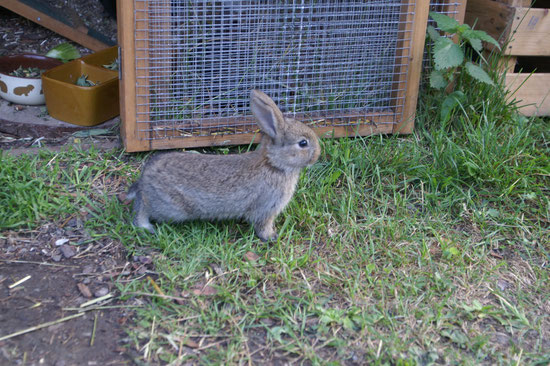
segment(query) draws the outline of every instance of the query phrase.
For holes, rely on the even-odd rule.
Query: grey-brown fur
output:
[[[263,134],[259,147],[254,151],[242,154],[224,155],[213,155],[184,152],[159,153],[153,156],[146,164],[138,181],[130,187],[128,198],[134,200],[134,225],[155,232],[150,221],[171,221],[178,222],[197,219],[213,220],[235,218],[245,219],[252,224],[258,237],[264,241],[277,239],[277,235],[273,225],[274,220],[292,198],[301,169],[316,162],[320,153],[320,146],[316,135],[310,128],[300,122],[283,117],[282,113],[271,99],[261,91],[254,90],[251,94],[251,109]]]

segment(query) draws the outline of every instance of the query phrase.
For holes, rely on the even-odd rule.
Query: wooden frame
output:
[[[225,134],[158,139],[144,138],[144,133],[139,131],[139,125],[147,121],[146,96],[141,96],[144,86],[140,80],[148,79],[150,71],[146,63],[148,48],[145,40],[136,45],[135,32],[144,31],[142,27],[149,23],[147,19],[135,19],[134,16],[147,17],[145,9],[137,9],[134,1],[125,2],[118,0],[118,31],[121,61],[121,80],[120,84],[121,102],[121,117],[122,121],[121,132],[125,147],[128,152],[188,147],[211,146],[245,144],[259,140],[257,133]],[[399,87],[398,97],[404,99],[404,106],[395,108],[392,112],[368,115],[365,119],[368,123],[347,126],[313,127],[320,136],[342,137],[363,135],[397,133],[406,134],[413,131],[421,70],[425,36],[430,0],[403,0],[403,7],[407,9],[406,18],[400,33],[404,38],[398,42],[409,50],[407,55],[398,55],[396,67],[399,75],[394,81]],[[138,2],[139,7],[145,3]]]

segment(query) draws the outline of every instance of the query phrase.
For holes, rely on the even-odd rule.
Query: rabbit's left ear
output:
[[[282,113],[273,100],[264,93],[258,90],[252,90],[250,98],[251,100],[251,110],[256,118],[261,130],[271,137],[274,141],[279,142],[281,137],[281,131],[284,124],[286,123]]]

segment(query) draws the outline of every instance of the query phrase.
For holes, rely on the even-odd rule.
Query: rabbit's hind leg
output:
[[[146,206],[143,201],[141,197],[138,192],[134,201],[133,211],[135,215],[134,217],[133,224],[138,227],[144,228],[151,233],[155,233],[154,228],[150,221],[150,216]]]

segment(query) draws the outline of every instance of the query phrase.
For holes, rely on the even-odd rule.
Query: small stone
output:
[[[76,253],[74,249],[69,245],[63,245],[59,247],[59,248],[61,252],[65,258],[70,258],[76,255]]]
[[[212,296],[217,294],[218,292],[215,288],[209,285],[207,285],[201,288],[196,288],[192,290],[192,292],[194,295],[203,296]]]
[[[276,323],[275,322],[273,319],[269,318],[264,318],[260,319],[260,322],[265,325],[268,326],[272,326]]]
[[[94,292],[94,296],[97,297],[101,297],[107,295],[109,291],[109,289],[105,287],[103,287]]]
[[[82,283],[78,283],[77,286],[82,295],[86,297],[87,298],[91,298],[92,296],[92,294],[90,290],[86,285]]]
[[[135,260],[143,264],[148,264],[152,263],[152,261],[151,257],[147,256],[138,256],[134,258],[136,259]]]
[[[245,259],[252,262],[256,261],[260,258],[257,254],[250,251],[248,251],[245,255]]]
[[[92,265],[87,265],[83,268],[82,273],[87,274],[93,273],[94,271],[94,266]]]
[[[68,241],[69,243],[69,239],[65,238],[62,238],[55,241],[55,243],[56,246],[61,246],[67,243]]]
[[[60,261],[62,257],[61,254],[55,254],[51,256],[51,258],[54,262],[58,262]]]

